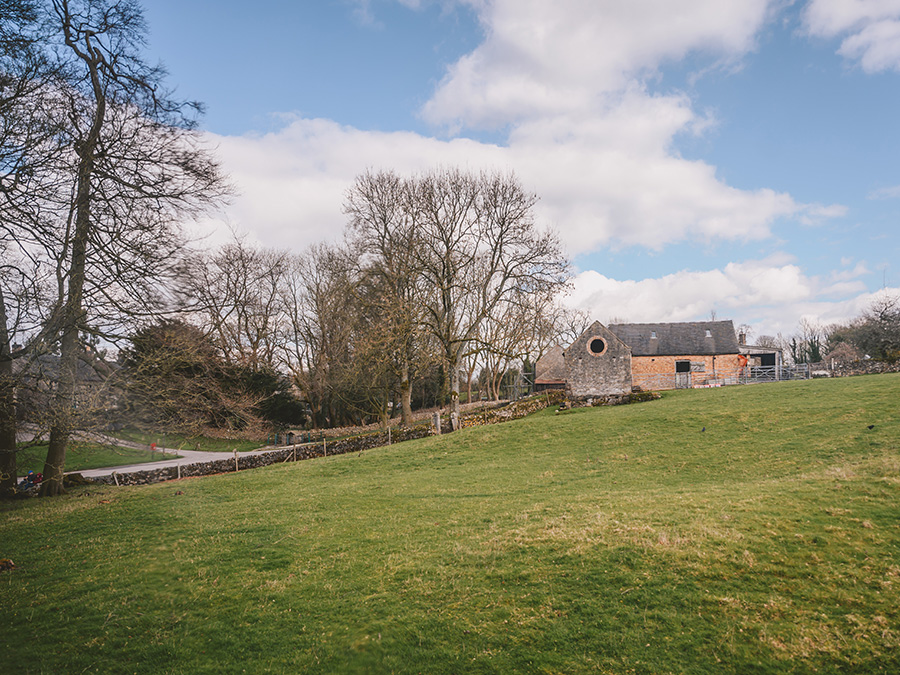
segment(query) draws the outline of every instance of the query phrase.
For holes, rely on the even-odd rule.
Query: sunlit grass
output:
[[[0,575],[0,648],[18,672],[296,673],[375,672],[717,673],[897,672],[900,665],[900,419],[900,375],[672,392],[661,400],[638,405],[541,413],[528,419],[336,457],[140,488],[93,488],[74,496],[4,505],[0,514],[0,556],[14,559],[17,569]]]

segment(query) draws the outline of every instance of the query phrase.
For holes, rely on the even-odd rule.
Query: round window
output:
[[[606,343],[602,338],[598,337],[593,337],[589,343],[589,350],[592,354],[597,355],[601,355],[606,349]]]

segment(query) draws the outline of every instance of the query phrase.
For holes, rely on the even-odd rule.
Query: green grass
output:
[[[131,429],[111,433],[110,435],[128,441],[145,444],[156,443],[160,447],[170,448],[180,450],[191,450],[213,452],[231,452],[236,449],[240,452],[254,450],[265,446],[264,442],[260,441],[236,439],[224,439],[201,436],[188,436],[172,433],[154,433]]]
[[[148,450],[142,450],[84,442],[72,442],[67,449],[65,467],[66,472],[130,465],[177,458],[177,455],[168,454],[164,455],[160,452],[152,453]],[[17,454],[17,472],[22,477],[30,470],[42,473],[47,453],[47,443],[20,443],[20,450]]]
[[[674,392],[646,404],[555,413],[550,409],[519,422],[477,428],[350,455],[139,488],[95,488],[53,500],[31,500],[0,506],[0,556],[15,560],[16,570],[0,573],[0,652],[9,672],[194,673],[900,673],[900,375],[875,376]]]

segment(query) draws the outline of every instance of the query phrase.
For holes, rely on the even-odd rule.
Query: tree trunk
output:
[[[401,367],[401,380],[400,384],[401,396],[401,425],[406,426],[411,425],[412,421],[411,395],[412,390],[409,373],[409,364],[404,361]]]
[[[15,384],[13,378],[12,363],[4,295],[0,288],[0,497],[9,497],[14,495],[17,481]]]
[[[70,324],[65,330],[61,343],[61,353],[59,365],[59,379],[57,391],[54,398],[53,419],[51,424],[48,449],[43,472],[44,479],[40,490],[40,496],[54,496],[65,493],[63,482],[67,445],[75,422],[77,377],[78,343],[77,322],[73,322],[75,327]]]
[[[450,369],[449,377],[450,387],[450,412],[458,415],[460,406],[459,401],[459,394],[460,384],[459,369],[460,363],[458,346],[454,346],[452,350],[448,366]]]
[[[96,116],[92,130],[80,152],[75,209],[75,230],[73,238],[66,302],[64,308],[58,387],[54,401],[53,420],[51,424],[49,444],[40,496],[53,496],[64,493],[63,480],[66,450],[75,419],[75,402],[77,383],[77,364],[80,346],[78,339],[84,316],[83,303],[88,236],[91,226],[91,184],[94,168],[94,159],[105,110],[105,100],[100,99],[97,105]]]

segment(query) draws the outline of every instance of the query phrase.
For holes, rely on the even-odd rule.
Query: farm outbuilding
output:
[[[630,393],[633,389],[654,390],[710,386],[737,383],[746,372],[748,359],[741,353],[731,320],[675,323],[614,324],[607,327],[597,320],[563,352],[565,370],[563,383],[557,353],[550,354],[538,361],[536,384],[544,379],[544,388],[565,386],[570,397],[582,398]]]
[[[542,391],[565,388],[567,377],[563,346],[559,345],[554,345],[535,363],[535,372],[534,391]]]
[[[608,328],[632,349],[632,377],[634,386],[647,390],[686,388],[697,386],[714,386],[737,383],[746,362],[741,356],[732,321],[716,321],[669,323],[622,324],[612,325]]]
[[[567,390],[570,396],[576,398],[628,394],[632,392],[632,350],[617,335],[597,320],[577,339],[564,352],[567,376]]]

